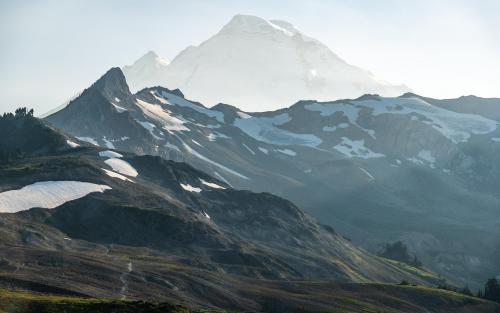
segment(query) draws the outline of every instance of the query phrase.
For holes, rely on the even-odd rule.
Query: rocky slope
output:
[[[453,277],[460,283],[478,286],[488,277],[495,276],[499,270],[496,258],[500,244],[498,237],[500,195],[497,189],[500,167],[495,157],[500,151],[500,132],[496,116],[490,116],[491,108],[500,101],[493,99],[479,99],[487,109],[472,110],[467,99],[435,100],[409,94],[394,98],[367,95],[353,100],[340,100],[331,102],[301,101],[286,109],[262,113],[247,113],[229,105],[221,104],[208,109],[199,103],[187,100],[179,90],[171,90],[161,87],[147,88],[134,95],[129,92],[120,69],[112,69],[65,109],[48,117],[47,121],[80,138],[96,144],[142,154],[156,154],[168,159],[187,162],[236,188],[271,192],[294,201],[325,223],[333,226],[356,242],[375,252],[385,242],[401,239],[427,264],[440,273]]]
[[[441,282],[439,277],[422,269],[412,269],[369,254],[335,232],[331,227],[322,225],[288,201],[268,193],[257,193],[233,189],[228,185],[186,164],[165,160],[157,156],[140,156],[97,147],[58,132],[35,117],[0,117],[0,126],[11,125],[9,137],[0,138],[0,147],[8,146],[22,153],[0,165],[0,282],[9,286],[46,286],[50,289],[98,297],[144,299],[159,301],[174,301],[197,307],[258,308],[263,302],[255,294],[268,289],[275,294],[280,282],[328,281],[335,282],[378,282],[395,283],[405,280],[424,285],[433,285]],[[33,138],[35,132],[45,132],[47,136],[30,145],[11,140],[13,138]],[[51,150],[41,151],[35,145],[46,146],[55,142]],[[90,89],[108,86],[107,82],[99,81]],[[248,288],[258,288],[247,295]],[[95,93],[87,90],[82,96]]]

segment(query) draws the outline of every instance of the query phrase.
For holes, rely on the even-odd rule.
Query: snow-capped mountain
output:
[[[155,86],[160,79],[170,63],[170,61],[164,58],[160,57],[153,51],[150,51],[132,64],[132,65],[123,67],[123,72],[127,78],[129,86],[131,86],[131,89],[137,91],[147,86]],[[137,87],[137,90],[133,89]]]
[[[190,46],[175,57],[169,65],[165,66],[154,53],[150,52],[132,65],[122,68],[132,90],[137,91],[145,87],[162,86],[180,89],[190,98],[210,106],[220,103],[229,103],[249,112],[277,109],[303,99],[330,100],[356,97],[366,93],[375,93],[387,96],[396,96],[408,91],[408,87],[391,85],[375,79],[371,73],[347,63],[319,41],[305,35],[288,22],[275,20],[269,21],[255,16],[237,15],[216,34],[198,46]]]
[[[437,271],[461,281],[479,285],[488,277],[497,273],[496,258],[500,253],[498,208],[500,204],[500,194],[496,187],[500,182],[500,164],[496,161],[500,150],[500,119],[488,113],[500,100],[467,97],[451,100],[436,100],[408,93],[398,97],[383,97],[376,95],[365,95],[356,99],[325,102],[300,101],[288,108],[262,113],[249,113],[224,103],[211,108],[185,98],[181,91],[158,87],[144,89],[134,95],[128,91],[122,72],[115,67],[64,109],[48,117],[47,121],[81,139],[102,146],[144,154],[155,154],[166,158],[189,163],[235,188],[267,191],[290,199],[323,221],[374,252],[381,243],[403,239],[423,261]]]

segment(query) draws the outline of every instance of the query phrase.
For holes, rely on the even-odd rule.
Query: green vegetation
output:
[[[465,295],[470,296],[474,296],[473,294],[470,290],[468,286],[466,286],[463,288],[457,288],[446,284],[442,284],[437,286],[438,289],[451,291]]]
[[[0,289],[0,312],[19,313],[29,312],[52,313],[60,312],[69,313],[91,312],[94,313],[106,312],[135,313],[147,312],[178,313],[190,313],[188,309],[182,306],[163,303],[164,304],[155,304],[138,301],[124,301],[88,298],[71,296],[53,295],[25,291],[15,290]]]
[[[436,284],[444,279],[437,274],[426,269],[422,267],[416,267],[406,263],[390,259],[386,259],[388,262],[400,268],[405,271],[426,279],[432,279],[436,281]]]

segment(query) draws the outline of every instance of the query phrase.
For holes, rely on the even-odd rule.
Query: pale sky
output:
[[[364,0],[335,1],[331,0],[251,0],[183,0],[169,1],[88,0],[30,1],[0,0],[0,112],[10,111],[19,106],[34,107],[36,114],[41,114],[59,105],[79,91],[87,87],[111,67],[130,64],[149,50],[154,50],[161,56],[171,59],[189,45],[197,45],[215,33],[236,14],[252,14],[268,19],[288,20],[305,34],[321,41],[348,62],[371,71],[378,78],[393,83],[404,83],[418,94],[438,98],[449,98],[472,94],[484,97],[500,97],[500,1],[494,0]]]

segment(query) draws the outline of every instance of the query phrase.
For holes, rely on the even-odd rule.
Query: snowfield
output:
[[[110,186],[77,181],[45,181],[27,185],[20,189],[5,191],[0,193],[0,213],[13,213],[28,210],[32,208],[46,208],[51,209],[59,206],[69,201],[76,200],[94,192],[103,192],[112,188]]]
[[[104,169],[102,167],[102,169],[105,173],[107,175],[111,177],[120,179],[126,181],[133,182],[133,181],[123,175],[117,173],[110,170]]]
[[[277,127],[290,121],[291,119],[288,113],[284,113],[271,117],[253,117],[253,116],[242,118],[236,118],[233,124],[245,133],[256,140],[270,144],[285,146],[286,145],[298,145],[316,147],[322,143],[321,139],[312,134],[298,134]]]
[[[370,108],[374,116],[385,114],[401,114],[423,116],[426,120],[423,122],[428,124],[450,140],[455,143],[466,142],[470,138],[472,134],[485,134],[495,131],[498,125],[498,122],[473,114],[458,113],[434,106],[419,98],[413,97],[411,98],[383,98],[379,101],[373,100],[369,100],[356,102],[359,106]]]
[[[143,128],[147,129],[154,138],[159,140],[161,139],[163,139],[155,134],[154,135],[154,130],[156,127],[154,124],[146,121],[142,121],[136,120]]]
[[[378,116],[384,114],[410,115],[412,121],[420,121],[430,125],[444,136],[456,143],[465,142],[470,138],[472,134],[485,134],[495,131],[498,125],[498,122],[473,114],[458,113],[435,106],[417,97],[403,98],[387,98],[381,97],[375,100],[357,100],[329,102],[314,102],[304,106],[307,110],[319,112],[322,117],[326,117],[331,116],[337,113],[346,117],[350,124],[354,125],[367,132],[375,139],[375,135],[373,130],[366,129],[357,123],[361,109],[370,110],[373,116]],[[325,131],[335,131],[337,127],[329,127],[327,126],[322,129]]]
[[[107,151],[100,151],[99,154],[100,157],[116,158],[120,158],[124,156],[116,152],[109,150],[105,150]]]
[[[209,117],[215,118],[218,122],[224,123],[224,116],[222,112],[216,111],[211,110],[198,105],[194,104],[187,100],[174,94],[168,93],[162,90],[162,97],[167,100],[166,103],[168,104],[172,104],[183,107],[186,107],[205,115]]]
[[[164,129],[170,131],[190,131],[187,127],[183,125],[184,121],[174,116],[167,110],[166,110],[159,105],[150,103],[137,99],[137,105],[140,107],[144,114],[162,124]]]
[[[67,144],[72,148],[76,148],[80,146],[80,145],[70,140],[66,140]]]
[[[128,176],[135,177],[139,174],[138,173],[134,167],[133,167],[127,162],[117,158],[111,158],[104,161],[107,165],[108,165],[115,171],[121,174],[127,175]]]
[[[128,110],[120,106],[113,103],[111,103],[114,107],[118,113],[122,113],[126,111]],[[116,97],[115,99],[117,99]]]
[[[364,144],[364,139],[358,140],[352,140],[346,137],[342,137],[342,142],[335,146],[333,148],[348,157],[356,157],[366,159],[373,158],[377,158],[384,157],[384,154],[374,152],[368,148]]]

